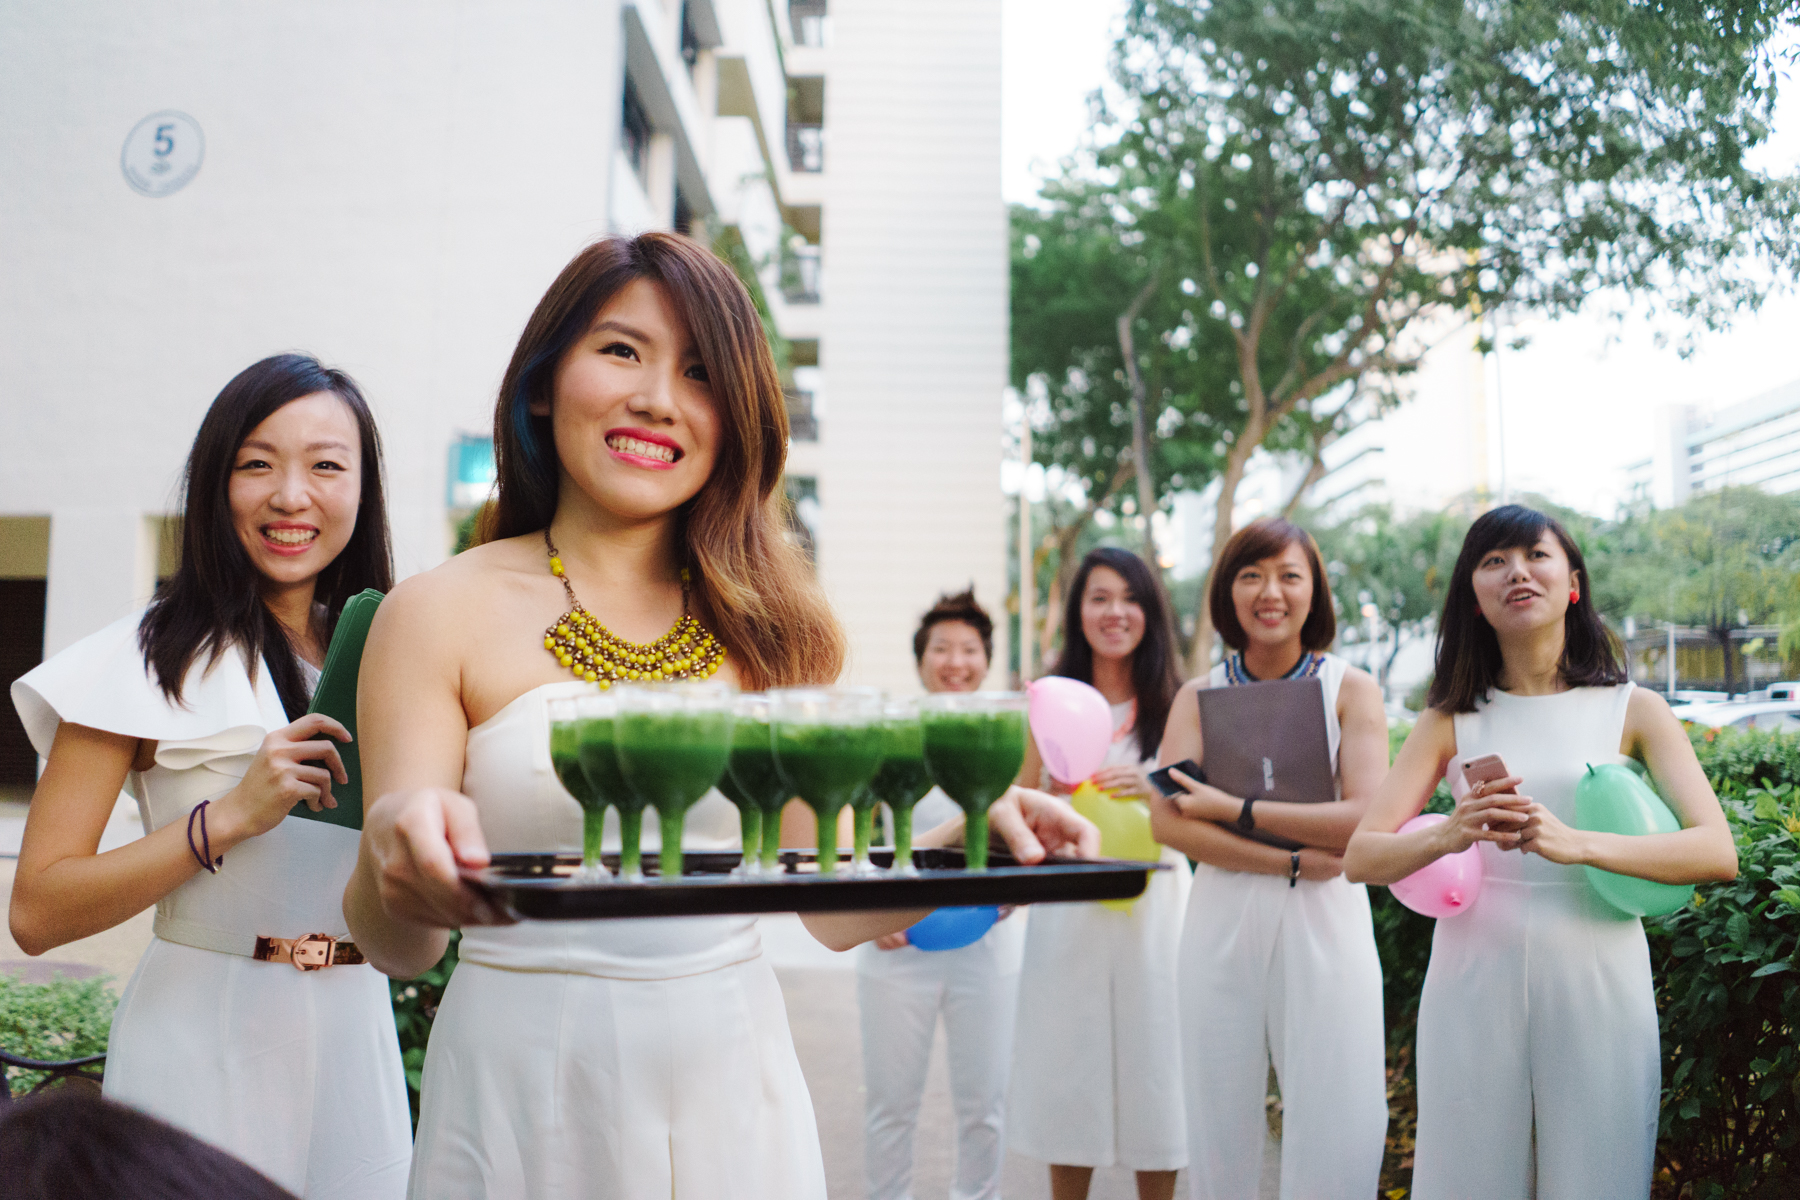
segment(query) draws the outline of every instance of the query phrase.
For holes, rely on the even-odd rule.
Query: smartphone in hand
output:
[[[1493,782],[1507,778],[1510,774],[1501,756],[1497,754],[1490,754],[1463,761],[1462,770],[1465,789],[1472,789],[1479,782]]]
[[[1178,770],[1188,777],[1202,783],[1206,783],[1206,776],[1200,765],[1192,759],[1186,759],[1181,762],[1149,773],[1147,779],[1165,797],[1181,794],[1185,789],[1178,781],[1174,780],[1171,773]]]

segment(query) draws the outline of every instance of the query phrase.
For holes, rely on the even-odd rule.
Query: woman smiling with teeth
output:
[[[349,377],[297,354],[259,361],[232,380],[207,410],[187,463],[180,566],[148,607],[78,642],[13,684],[13,698],[35,747],[49,760],[33,798],[11,901],[13,937],[32,955],[112,927],[154,903],[154,937],[121,997],[110,1035],[104,1091],[225,1149],[301,1196],[393,1200],[404,1192],[410,1147],[409,1113],[387,986],[346,940],[340,898],[358,849],[355,830],[288,816],[296,806],[335,807],[331,784],[346,780],[333,740],[349,740],[343,725],[307,711],[338,613],[351,595],[392,584],[377,434],[367,403]],[[123,785],[137,799],[147,836],[101,854],[97,844]]]

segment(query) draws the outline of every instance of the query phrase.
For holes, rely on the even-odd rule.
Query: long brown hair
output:
[[[1118,547],[1101,547],[1089,552],[1080,564],[1069,589],[1064,619],[1065,646],[1050,674],[1076,679],[1092,685],[1094,654],[1081,620],[1086,584],[1097,567],[1110,568],[1124,580],[1131,598],[1144,611],[1144,634],[1132,657],[1131,677],[1136,706],[1135,736],[1142,759],[1157,755],[1172,703],[1182,683],[1178,662],[1171,604],[1158,577],[1138,555]]]
[[[679,513],[681,536],[693,575],[697,614],[726,647],[746,689],[835,681],[844,664],[845,639],[800,550],[784,537],[782,481],[788,436],[785,399],[763,327],[749,295],[732,270],[708,250],[679,235],[654,231],[634,238],[608,237],[585,248],[564,268],[536,307],[518,343],[500,388],[494,421],[497,492],[475,531],[477,544],[545,529],[555,514],[561,469],[549,416],[532,416],[532,403],[552,404],[557,368],[603,307],[626,285],[641,279],[658,284],[689,330],[707,373],[721,427],[717,459],[707,482]]]

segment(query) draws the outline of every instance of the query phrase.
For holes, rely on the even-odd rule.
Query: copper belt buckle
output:
[[[335,946],[335,939],[325,933],[312,933],[297,939],[292,943],[291,960],[295,968],[303,972],[317,970],[331,965]]]

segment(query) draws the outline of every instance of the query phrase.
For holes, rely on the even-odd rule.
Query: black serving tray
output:
[[[487,869],[463,872],[463,879],[517,919],[551,920],[893,909],[1127,899],[1141,895],[1158,863],[1114,859],[1080,860],[1052,858],[1028,867],[1004,854],[991,852],[986,872],[965,871],[961,848],[913,851],[917,875],[849,875],[849,857],[841,855],[835,876],[819,876],[814,851],[781,851],[782,874],[774,877],[745,877],[728,874],[741,861],[739,852],[688,851],[683,855],[685,874],[674,879],[657,876],[658,855],[647,850],[641,857],[646,880],[632,884],[614,879],[592,884],[570,882],[569,875],[581,862],[573,853],[496,854]],[[877,867],[891,866],[893,850],[876,848],[870,854]],[[604,855],[608,870],[617,871],[617,853]]]

